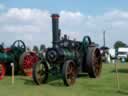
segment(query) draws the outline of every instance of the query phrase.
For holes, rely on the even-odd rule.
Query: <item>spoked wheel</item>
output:
[[[64,84],[67,86],[73,85],[75,83],[77,75],[77,67],[74,61],[72,60],[67,60],[64,64],[63,66],[62,73]]]
[[[24,52],[26,50],[26,46],[24,42],[21,40],[16,40],[12,45],[12,47],[15,47],[23,50]]]
[[[41,83],[46,83],[48,78],[48,65],[44,62],[39,62],[41,61],[37,62],[37,63],[33,65],[33,70],[32,75],[34,82],[38,85],[43,84]]]
[[[32,76],[32,68],[33,64],[37,63],[39,59],[37,55],[35,53],[31,52],[26,52],[22,54],[20,58],[20,63],[19,61],[21,68],[21,70],[26,74],[24,75],[31,76]]]
[[[101,72],[102,67],[102,63],[101,60],[102,62],[101,58],[101,54],[99,49],[94,47],[89,47],[88,50],[86,58],[87,70],[90,78],[95,78],[99,76]]]
[[[4,77],[6,73],[6,68],[4,64],[0,64],[0,79],[1,81]]]

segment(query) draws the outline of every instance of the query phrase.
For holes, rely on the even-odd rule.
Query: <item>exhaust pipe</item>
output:
[[[56,45],[57,43],[60,39],[60,35],[59,22],[59,15],[57,14],[52,14],[51,18],[52,16],[52,39],[53,47],[58,47]]]

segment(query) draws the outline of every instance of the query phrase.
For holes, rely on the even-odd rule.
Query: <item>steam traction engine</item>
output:
[[[36,54],[32,52],[26,52],[26,47],[25,43],[21,40],[16,40],[11,46],[10,48],[4,48],[1,44],[0,47],[0,80],[4,78],[2,77],[4,77],[6,73],[9,74],[11,74],[11,63],[14,63],[15,70],[15,74],[16,74],[20,71],[24,72],[26,76],[27,75],[31,76],[29,75],[31,75],[30,73],[32,73],[32,70],[29,69],[32,69],[32,64],[36,63],[38,60],[38,58]],[[29,70],[29,73],[28,72],[27,70]]]
[[[77,75],[77,74],[84,73],[88,73],[89,77],[91,78],[95,78],[99,76],[101,71],[102,65],[101,60],[101,56],[100,51],[96,46],[96,44],[92,42],[89,36],[84,36],[83,41],[70,40],[67,35],[64,35],[64,37],[60,38],[60,30],[58,25],[59,21],[59,16],[58,14],[54,14],[50,17],[52,17],[52,21],[53,37],[53,46],[52,48],[48,48],[46,52],[45,58],[40,61],[33,66],[33,78],[36,84],[46,83],[46,82],[48,78],[48,73],[51,73],[55,75],[55,74],[60,73],[62,74],[62,77],[65,85],[68,86],[73,85],[75,82]],[[48,65],[49,63],[50,67]]]

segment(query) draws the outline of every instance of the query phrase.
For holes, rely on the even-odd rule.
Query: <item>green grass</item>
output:
[[[33,82],[31,78],[22,76],[16,76],[15,80],[15,84],[13,86],[11,83],[11,77],[6,77],[2,80],[0,82],[0,96],[127,96],[128,94],[128,64],[119,64],[119,73],[120,85],[121,89],[122,90],[118,91],[116,82],[115,81],[114,64],[104,64],[103,67],[101,77],[96,79],[92,79],[88,78],[88,76],[85,77],[83,76],[77,79],[76,84],[73,86],[69,87],[65,87],[63,84],[62,80],[57,80],[51,81],[44,85],[38,86],[36,86]]]

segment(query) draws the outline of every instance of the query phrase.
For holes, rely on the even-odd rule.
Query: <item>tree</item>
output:
[[[38,46],[34,45],[36,46],[33,46],[33,51],[37,53],[39,52],[39,50]]]
[[[122,47],[128,47],[127,44],[123,43],[125,42],[120,41],[116,41],[114,45],[114,49],[115,47],[116,49]]]
[[[41,44],[40,47],[40,51],[44,50],[45,49],[45,45],[43,44]]]

